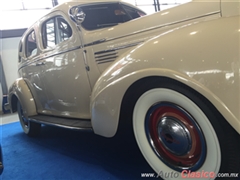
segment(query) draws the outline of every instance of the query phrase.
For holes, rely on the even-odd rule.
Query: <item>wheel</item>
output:
[[[28,118],[24,116],[23,110],[21,105],[19,101],[18,101],[17,105],[17,109],[20,122],[21,125],[23,130],[28,136],[33,137],[37,136],[40,132],[41,128],[41,124],[40,123],[36,123],[31,121],[30,122]]]
[[[152,85],[144,84],[143,88],[139,87],[138,96],[133,111],[133,128],[135,137],[138,145],[142,153],[146,160],[156,173],[164,179],[182,179],[180,178],[196,179],[197,173],[194,178],[193,172],[201,173],[206,172],[204,179],[213,179],[218,172],[239,172],[240,159],[238,153],[240,151],[238,135],[222,117],[216,112],[212,108],[199,94],[187,87],[181,84],[177,84],[170,82],[157,81]],[[168,175],[172,172],[172,176]]]

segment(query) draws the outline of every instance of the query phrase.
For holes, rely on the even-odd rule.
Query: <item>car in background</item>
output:
[[[239,38],[240,32],[239,1],[215,0],[210,1],[198,0],[156,13],[151,15],[147,15],[139,9],[122,1],[108,0],[79,1],[68,2],[58,6],[28,29],[22,37],[19,47],[19,70],[20,78],[15,81],[9,90],[9,104],[6,104],[12,112],[18,112],[21,124],[25,133],[30,136],[38,135],[42,124],[54,125],[66,128],[83,130],[92,129],[94,133],[106,137],[112,137],[121,130],[122,124],[129,124],[123,129],[133,131],[138,145],[144,157],[156,173],[174,173],[179,179],[193,176],[199,174],[200,178],[211,179],[217,177],[218,173],[229,173],[240,172],[240,149],[239,136],[240,132],[239,63]],[[164,177],[164,179],[174,179],[175,177]]]
[[[0,176],[2,173],[4,168],[3,164],[3,160],[2,151],[1,144],[0,146]]]

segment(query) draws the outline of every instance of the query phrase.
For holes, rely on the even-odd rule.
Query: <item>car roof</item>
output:
[[[85,5],[97,4],[106,3],[118,3],[116,2],[122,3],[139,10],[144,12],[144,11],[133,5],[127,2],[127,0],[70,0],[68,1],[58,5],[51,9],[52,10],[39,19],[33,24],[29,27],[28,28],[23,35],[22,38],[28,34],[34,25],[39,22],[42,18],[55,11],[61,11],[66,13],[67,15],[70,8],[71,10],[71,7]]]
[[[69,6],[84,5],[90,4],[101,3],[112,3],[110,2],[114,3],[119,2],[133,6],[134,5],[132,5],[125,1],[119,0],[70,0],[70,1],[63,3],[53,8],[52,11],[59,9],[65,9],[65,8],[69,9]]]

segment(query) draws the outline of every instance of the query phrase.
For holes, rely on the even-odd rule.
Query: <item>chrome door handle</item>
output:
[[[36,66],[40,66],[45,65],[45,62],[40,62],[36,63]]]

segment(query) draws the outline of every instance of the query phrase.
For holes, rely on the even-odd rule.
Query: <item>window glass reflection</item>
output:
[[[45,41],[44,42],[45,49],[47,47],[50,47],[55,46],[56,42],[55,29],[54,23],[54,19],[51,19],[47,21],[44,27],[44,37],[43,37]]]
[[[72,30],[68,23],[61,17],[57,17],[58,30],[59,36],[59,43],[68,39],[72,36]]]
[[[52,47],[68,39],[72,36],[72,29],[64,18],[60,16],[56,16],[46,21],[44,25],[43,26],[42,32],[43,36],[43,44],[44,48]]]
[[[27,37],[26,42],[26,57],[35,56],[37,53],[37,43],[34,29],[33,31],[30,32]]]

